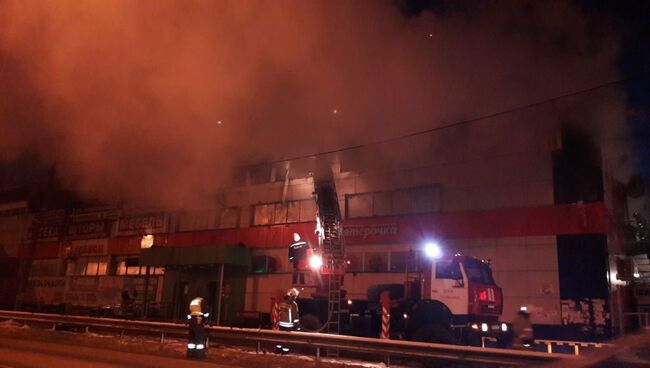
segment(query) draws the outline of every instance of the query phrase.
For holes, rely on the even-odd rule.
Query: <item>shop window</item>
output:
[[[387,272],[388,268],[388,252],[367,252],[365,255],[365,272]]]
[[[397,251],[395,252],[391,252],[390,259],[390,268],[391,272],[419,272],[420,268],[416,258],[412,251]]]
[[[368,193],[351,194],[346,196],[346,214],[348,218],[356,218],[380,216],[438,212],[440,209],[440,185],[429,186],[397,190]]]
[[[254,208],[254,225],[268,225],[273,223],[273,217],[275,210],[275,204],[264,204],[262,205],[256,205]]]
[[[239,227],[240,208],[236,207],[232,207],[230,208],[226,208],[221,210],[219,218],[219,229],[230,229]]]
[[[348,252],[347,255],[347,271],[350,272],[363,272],[363,253],[361,252]]]
[[[401,251],[399,252],[391,252],[390,257],[390,272],[407,272],[407,267],[409,256],[409,251]]]
[[[315,201],[310,199],[311,200],[292,201],[284,203],[286,204],[278,203],[261,204],[254,206],[254,212],[253,225],[259,226],[264,225],[281,224],[301,222],[308,222],[315,221],[316,215],[316,206]]]
[[[295,223],[300,222],[301,218],[300,219],[301,209],[301,201],[292,201],[287,203],[287,223]]]
[[[147,270],[147,266],[141,266],[139,263],[139,258],[135,256],[129,256],[125,257],[115,257],[115,275],[127,275],[129,276],[146,275]],[[164,267],[158,267],[150,266],[149,271],[149,275],[164,275]]]
[[[428,186],[413,189],[410,193],[412,198],[413,212],[418,213],[423,213],[438,212],[440,209],[440,186]]]
[[[275,205],[273,221],[274,224],[282,224],[287,223],[288,205],[286,204],[279,203]]]
[[[347,207],[348,217],[352,218],[361,217],[372,217],[372,194],[359,194],[357,195],[350,195],[346,197],[347,203]]]
[[[66,264],[66,276],[101,276],[107,274],[107,265],[108,267],[107,257],[77,257],[79,258],[69,259]]]
[[[372,197],[373,202],[372,206],[372,212],[373,216],[382,216],[391,215],[392,213],[391,192],[380,192],[378,193],[374,193]]]
[[[308,222],[315,221],[316,218],[317,208],[315,200],[309,199],[311,200],[307,200],[299,201],[300,207],[300,222]]]
[[[251,273],[255,274],[259,274],[270,273],[275,272],[278,268],[277,259],[273,257],[269,256],[253,256],[251,259]]]

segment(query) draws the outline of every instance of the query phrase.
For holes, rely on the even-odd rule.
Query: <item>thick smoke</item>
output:
[[[121,1],[35,1],[0,1],[0,159],[10,160],[27,151],[39,154],[42,160],[55,166],[65,184],[91,198],[152,200],[168,206],[197,206],[229,180],[232,168],[245,163],[309,153],[376,140],[525,104],[616,79],[617,40],[568,2],[472,2],[472,6],[406,16],[393,1]],[[595,106],[617,127],[624,104],[618,90],[582,103],[590,116],[584,119],[599,137],[618,133],[604,133]]]

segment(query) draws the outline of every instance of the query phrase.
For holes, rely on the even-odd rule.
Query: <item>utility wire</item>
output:
[[[282,163],[332,154],[358,149],[365,147],[374,146],[401,140],[408,138],[426,134],[433,132],[456,127],[509,114],[520,111],[529,109],[551,103],[567,98],[603,89],[629,81],[629,78],[625,78],[607,82],[591,87],[571,92],[547,99],[520,106],[505,110],[451,123],[446,125],[442,125],[424,130],[413,132],[398,136],[370,142],[309,154],[295,156],[284,159],[262,162],[248,166],[259,166]]]

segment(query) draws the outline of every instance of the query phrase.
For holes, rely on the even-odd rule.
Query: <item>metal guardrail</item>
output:
[[[537,339],[533,341],[533,344],[546,345],[546,350],[548,354],[554,353],[553,346],[569,346],[573,347],[574,355],[580,355],[580,348],[583,347],[587,348],[590,347],[597,348],[608,347],[612,347],[613,344],[590,342],[573,341],[553,340]],[[496,342],[498,339],[491,337],[482,337],[481,339],[482,347],[485,348],[486,346],[485,342],[488,341]]]
[[[389,363],[391,357],[416,358],[428,360],[446,360],[514,366],[527,366],[549,362],[575,359],[575,356],[564,354],[553,354],[505,349],[471,347],[441,344],[379,339],[316,333],[292,332],[258,329],[211,326],[208,329],[212,338],[257,344],[258,352],[262,343],[278,343],[296,347],[310,348],[316,350],[316,360],[320,359],[321,349],[335,349],[348,352],[368,354],[386,359]],[[0,320],[12,320],[36,324],[51,324],[54,329],[58,324],[73,325],[89,330],[113,330],[123,334],[127,331],[138,334],[160,334],[160,341],[164,342],[165,335],[187,336],[187,328],[186,324],[126,320],[116,319],[46,314],[9,311],[0,311]]]

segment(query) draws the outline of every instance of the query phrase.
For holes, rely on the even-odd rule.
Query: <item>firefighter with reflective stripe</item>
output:
[[[309,244],[305,241],[301,239],[300,235],[294,232],[293,237],[293,243],[289,247],[288,258],[289,262],[293,264],[294,271],[293,276],[293,284],[304,284],[304,271],[307,267],[308,252],[310,248]]]
[[[297,289],[292,288],[287,291],[285,296],[282,301],[278,305],[278,323],[281,330],[293,330],[297,329],[297,325],[299,321],[299,313],[298,306],[296,302],[296,299],[299,293]]]
[[[197,297],[192,300],[189,306],[190,314],[188,314],[189,326],[189,332],[187,350],[187,357],[190,358],[205,359],[206,357],[205,353],[207,341],[207,333],[205,329],[205,320],[209,315],[209,313],[204,313],[202,308],[203,298]]]
[[[301,239],[300,235],[294,232],[293,237],[293,243],[289,247],[289,252],[288,256],[289,262],[293,263],[294,269],[299,269],[304,268],[305,264],[301,264],[306,260],[307,252],[309,246],[307,242]]]
[[[522,306],[513,321],[512,331],[513,335],[513,348],[521,348],[530,347],[534,342],[533,329],[530,316],[527,306]]]

